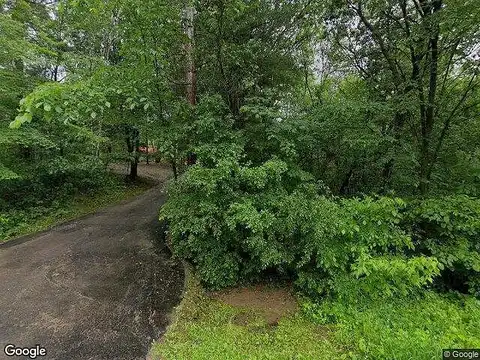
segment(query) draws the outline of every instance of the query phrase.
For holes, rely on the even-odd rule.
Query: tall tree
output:
[[[432,175],[446,138],[453,124],[463,120],[462,115],[470,105],[468,101],[479,82],[478,42],[480,31],[478,24],[480,14],[476,1],[438,0],[390,0],[386,2],[358,0],[349,0],[345,6],[336,7],[328,24],[335,34],[337,47],[344,59],[364,77],[384,100],[391,102],[395,110],[393,118],[383,127],[383,133],[394,138],[396,151],[401,150],[400,141],[408,134],[418,150],[418,190],[424,195],[428,190]],[[394,159],[390,158],[384,169],[384,177],[389,178],[393,172]]]
[[[313,37],[318,31],[318,5],[313,1],[308,0],[294,1],[284,1],[258,0],[254,1],[232,0],[203,0],[197,2],[196,39],[196,58],[200,93],[220,93],[228,103],[232,113],[238,117],[240,110],[247,97],[259,95],[262,91],[269,88],[287,92],[303,80],[302,46],[311,43]],[[244,126],[239,121],[238,126]]]

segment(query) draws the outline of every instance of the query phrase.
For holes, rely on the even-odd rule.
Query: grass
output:
[[[363,359],[422,360],[441,359],[443,349],[461,348],[466,349],[480,348],[480,301],[474,297],[453,293],[443,294],[427,291],[419,296],[407,298],[387,299],[380,301],[368,301],[354,305],[332,301],[326,301],[320,304],[305,303],[305,311],[310,314],[313,321],[320,324],[335,323],[337,328],[332,339],[346,348],[350,359]]]
[[[154,344],[150,356],[153,360],[214,359],[344,359],[429,360],[441,358],[442,349],[453,348],[480,348],[480,301],[472,296],[453,294],[440,294],[428,291],[418,297],[373,302],[369,301],[350,304],[326,300],[318,304],[304,298],[302,312],[281,319],[277,326],[268,325],[259,314],[251,309],[229,306],[207,296],[192,271],[188,270],[184,299],[174,313],[172,324],[160,342]],[[242,319],[241,326],[237,320],[240,314]]]
[[[291,315],[282,319],[274,326],[267,324],[261,315],[250,309],[230,306],[206,296],[197,279],[190,273],[187,277],[186,291],[182,302],[175,312],[173,322],[161,342],[155,344],[151,352],[151,359],[158,359],[172,360],[179,359],[204,360],[227,359],[231,360],[258,359],[333,359],[339,352],[329,340],[329,327],[315,325],[300,314]],[[235,317],[242,314],[242,325],[236,324]],[[249,316],[243,316],[247,311]]]
[[[63,200],[60,206],[45,209],[39,214],[35,214],[26,210],[21,221],[10,227],[5,231],[0,233],[0,243],[4,243],[10,240],[26,235],[46,230],[54,226],[97,211],[103,208],[117,203],[140,194],[152,187],[152,183],[141,180],[135,183],[130,183],[116,182],[114,186],[106,187],[94,193],[79,195]]]

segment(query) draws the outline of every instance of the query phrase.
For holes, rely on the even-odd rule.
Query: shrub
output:
[[[243,163],[242,143],[232,128],[232,120],[220,98],[210,97],[203,100],[196,110],[196,115],[190,130],[198,140],[192,145],[198,155],[198,164],[190,168],[178,182],[170,188],[170,199],[161,211],[161,217],[169,221],[172,241],[176,254],[193,261],[206,285],[215,288],[234,285],[240,280],[251,279],[271,270],[292,276],[300,288],[312,297],[331,295],[352,300],[358,297],[395,296],[406,296],[433,282],[437,287],[480,293],[480,200],[464,196],[454,196],[431,199],[415,199],[407,201],[391,197],[336,198],[328,195],[323,184],[315,183],[313,176],[297,167],[275,158],[262,162],[266,154],[255,157],[255,167],[250,163]],[[246,117],[276,119],[276,113],[266,111],[263,105],[254,102],[241,110]],[[249,144],[249,150],[256,149],[255,144]]]
[[[405,294],[429,283],[438,273],[437,259],[405,254],[414,248],[411,237],[400,228],[401,210],[406,206],[401,199],[379,198],[340,200],[319,195],[319,189],[306,173],[289,168],[283,161],[272,160],[255,167],[244,166],[234,161],[225,161],[212,168],[193,166],[170,190],[170,199],[161,211],[161,218],[169,221],[173,247],[176,254],[190,260],[195,264],[204,283],[210,287],[217,288],[234,285],[240,280],[253,278],[270,269],[293,275],[302,289],[313,296],[332,294],[347,296],[358,292],[373,295],[379,292],[390,295]]]
[[[480,200],[461,195],[440,198],[420,200],[415,200],[410,203],[405,214],[404,226],[412,233],[416,251],[437,258],[441,265],[442,273],[443,287],[464,291],[468,288],[470,292],[480,295]]]
[[[414,255],[406,256],[407,251],[414,249],[411,237],[400,228],[401,211],[405,204],[401,199],[383,198],[374,199],[367,197],[363,199],[352,199],[336,201],[332,199],[320,198],[315,201],[315,217],[305,225],[313,229],[308,236],[302,236],[301,260],[295,264],[298,276],[297,284],[312,297],[320,295],[335,295],[339,297],[347,297],[353,300],[361,296],[384,296],[405,295],[431,282],[438,273],[437,259]]]
[[[275,231],[279,224],[272,210],[281,206],[281,201],[287,192],[281,181],[284,174],[287,170],[286,164],[280,161],[270,161],[258,167],[252,168],[242,167],[236,162],[220,162],[215,168],[192,167],[170,191],[170,199],[161,210],[161,217],[169,220],[173,246],[176,253],[191,260],[198,268],[203,280],[209,285],[216,288],[235,284],[240,279],[257,274],[269,267],[275,267],[289,259],[287,245],[280,236],[282,231]]]

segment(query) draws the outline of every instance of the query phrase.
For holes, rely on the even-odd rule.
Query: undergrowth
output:
[[[0,243],[7,241],[20,236],[45,230],[55,225],[93,212],[106,206],[110,205],[139,194],[153,185],[145,181],[141,181],[134,183],[127,183],[122,180],[116,175],[111,175],[111,179],[106,186],[91,192],[69,196],[64,196],[47,204],[27,207],[23,209],[14,208],[4,211],[0,214]]]

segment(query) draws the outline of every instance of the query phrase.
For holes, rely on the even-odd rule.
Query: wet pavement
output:
[[[120,359],[130,360],[145,359],[152,342],[165,331],[172,309],[180,300],[184,279],[183,267],[171,258],[171,254],[161,239],[160,226],[157,219],[158,210],[165,200],[160,187],[155,187],[138,197],[36,235],[11,241],[0,246],[0,359],[27,359],[27,357],[6,357],[4,347],[8,344],[24,347],[38,344],[46,349],[47,355],[36,359],[77,360]]]

